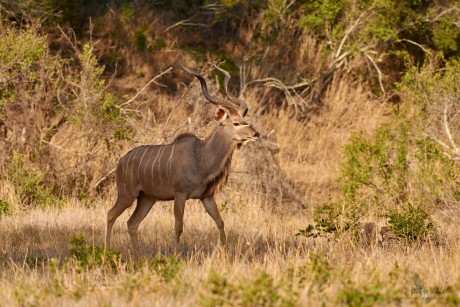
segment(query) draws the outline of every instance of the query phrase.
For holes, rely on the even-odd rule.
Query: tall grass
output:
[[[123,214],[114,227],[113,248],[121,252],[123,258],[112,268],[106,264],[91,266],[82,264],[72,257],[70,238],[82,235],[90,246],[101,246],[103,241],[105,214],[113,200],[99,201],[92,207],[86,208],[77,203],[70,203],[63,209],[34,210],[2,218],[0,226],[1,240],[0,300],[6,305],[59,305],[63,304],[76,305],[107,304],[200,305],[260,305],[318,305],[336,303],[358,304],[374,301],[385,304],[404,304],[424,301],[413,278],[417,273],[429,298],[436,303],[458,303],[459,241],[460,230],[457,224],[450,225],[444,233],[447,241],[442,245],[426,244],[420,247],[396,246],[385,248],[363,249],[346,239],[333,243],[317,239],[297,237],[293,234],[310,218],[308,214],[281,214],[262,209],[258,197],[248,197],[246,202],[227,207],[221,212],[227,226],[228,244],[224,249],[218,246],[218,232],[212,220],[198,202],[189,202],[186,207],[184,238],[179,246],[174,245],[172,204],[158,203],[140,228],[141,254],[146,260],[131,260],[130,255],[130,242],[126,225],[129,214]],[[452,215],[459,212],[444,210],[439,217]]]

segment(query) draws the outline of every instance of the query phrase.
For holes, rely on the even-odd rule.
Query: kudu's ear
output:
[[[226,120],[229,116],[229,111],[225,108],[221,107],[217,107],[215,113],[215,117],[216,121],[222,122]]]

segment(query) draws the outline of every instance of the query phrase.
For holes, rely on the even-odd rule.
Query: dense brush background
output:
[[[48,305],[153,305],[258,306],[361,305],[460,304],[460,1],[421,0],[291,0],[168,0],[160,1],[94,0],[0,0],[0,301],[2,305],[41,306]],[[183,240],[179,247],[174,245],[172,204],[168,202],[158,203],[139,228],[143,259],[132,259],[126,223],[132,208],[116,221],[113,236],[113,250],[103,250],[106,212],[115,202],[114,168],[120,157],[137,145],[170,143],[178,133],[191,132],[204,139],[215,127],[213,107],[203,98],[197,81],[177,68],[177,60],[204,73],[214,96],[222,95],[222,76],[211,65],[217,64],[232,73],[231,91],[246,100],[250,109],[247,119],[259,129],[263,138],[236,151],[228,184],[216,198],[229,234],[226,248],[218,247],[217,229],[198,201],[187,202]]]

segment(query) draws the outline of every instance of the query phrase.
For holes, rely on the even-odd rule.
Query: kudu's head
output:
[[[228,83],[230,79],[230,74],[225,70],[219,67],[214,66],[225,75],[224,88],[227,96],[229,100],[227,100],[216,98],[210,95],[208,91],[206,82],[203,76],[198,72],[188,68],[179,63],[179,66],[188,73],[194,75],[200,82],[203,94],[207,100],[217,106],[215,116],[216,120],[221,123],[232,136],[233,140],[237,142],[240,146],[248,142],[257,140],[260,138],[260,134],[251,124],[244,120],[248,110],[247,104],[242,100],[232,95],[228,90]]]

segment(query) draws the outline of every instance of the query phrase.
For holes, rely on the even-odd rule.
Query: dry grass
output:
[[[113,199],[95,203],[93,207],[85,208],[76,202],[70,203],[63,209],[33,210],[2,218],[0,225],[0,272],[0,301],[7,305],[86,305],[103,304],[139,306],[144,305],[195,305],[204,303],[211,298],[225,300],[225,294],[211,292],[217,287],[209,281],[213,273],[226,277],[228,285],[256,285],[258,276],[265,271],[275,282],[289,287],[290,291],[264,284],[258,291],[274,291],[280,296],[294,301],[296,305],[318,305],[345,302],[346,293],[353,295],[353,290],[358,289],[370,297],[375,294],[372,289],[377,289],[380,303],[405,304],[423,301],[417,293],[410,293],[416,286],[412,278],[416,272],[419,276],[425,292],[432,298],[432,304],[445,303],[459,289],[460,255],[459,237],[460,231],[458,224],[447,227],[446,243],[439,246],[430,243],[417,247],[358,248],[347,240],[332,243],[295,236],[296,232],[308,223],[307,214],[283,215],[262,209],[258,198],[245,198],[247,203],[237,203],[222,210],[229,239],[225,250],[217,246],[217,231],[213,222],[198,202],[191,201],[186,205],[185,228],[182,243],[177,248],[173,242],[173,217],[171,203],[158,203],[140,227],[142,255],[148,258],[173,256],[182,261],[182,270],[168,283],[145,265],[136,270],[129,269],[130,242],[126,226],[128,214],[122,214],[114,229],[113,244],[127,262],[112,270],[102,266],[78,268],[74,265],[65,265],[70,249],[69,238],[82,234],[90,244],[102,245],[106,211],[112,204]],[[312,259],[318,255],[324,255],[324,263],[317,267],[312,266]],[[39,262],[56,257],[61,265]],[[459,212],[442,212],[440,218],[454,214]],[[228,299],[242,299],[238,295]]]

